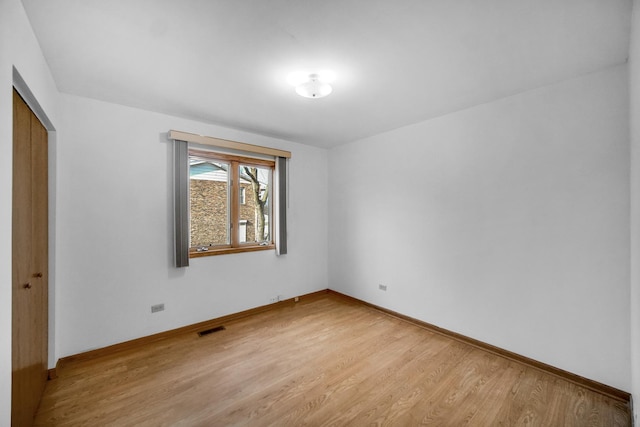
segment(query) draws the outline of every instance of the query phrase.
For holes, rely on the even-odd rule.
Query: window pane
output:
[[[269,242],[272,240],[270,219],[271,215],[271,190],[272,176],[271,169],[267,167],[260,167],[245,165],[240,165],[239,176],[240,174],[240,187],[244,189],[245,195],[245,204],[241,205],[239,209],[240,230],[240,242],[251,242],[256,243]],[[243,228],[242,224],[246,224]]]
[[[199,248],[220,245],[230,245],[229,220],[229,164],[215,160],[190,156],[190,223],[191,227],[190,234],[191,241],[190,246]]]

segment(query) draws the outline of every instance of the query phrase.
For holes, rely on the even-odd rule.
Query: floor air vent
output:
[[[197,332],[200,337],[208,335],[216,332],[221,331],[227,329],[223,326],[220,326]]]

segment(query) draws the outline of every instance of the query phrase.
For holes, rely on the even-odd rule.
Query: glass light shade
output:
[[[293,72],[288,75],[287,80],[291,85],[296,87],[296,92],[301,96],[308,98],[321,98],[327,96],[332,92],[332,87],[328,84],[335,80],[336,76],[332,70],[324,70],[315,71],[303,70]]]
[[[328,95],[332,92],[332,87],[328,84],[320,81],[316,79],[313,79],[301,84],[296,87],[296,92],[301,96],[308,98],[320,98],[324,97]]]

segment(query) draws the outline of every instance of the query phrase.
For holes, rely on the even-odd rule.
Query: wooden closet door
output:
[[[19,95],[14,90],[13,125],[14,129],[13,148],[12,275],[12,426],[31,426],[47,379],[48,363],[48,167],[48,156],[47,131]]]

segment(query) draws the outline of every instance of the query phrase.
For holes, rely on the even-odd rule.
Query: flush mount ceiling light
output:
[[[290,74],[288,78],[289,83],[296,87],[296,92],[301,96],[308,98],[321,98],[327,96],[332,92],[332,88],[330,84],[335,78],[335,74],[333,72],[326,70],[313,72],[305,71],[298,71]]]
[[[296,92],[301,96],[308,98],[321,98],[328,95],[332,92],[332,88],[329,84],[324,82],[320,79],[318,74],[310,74],[307,81],[296,86]]]

